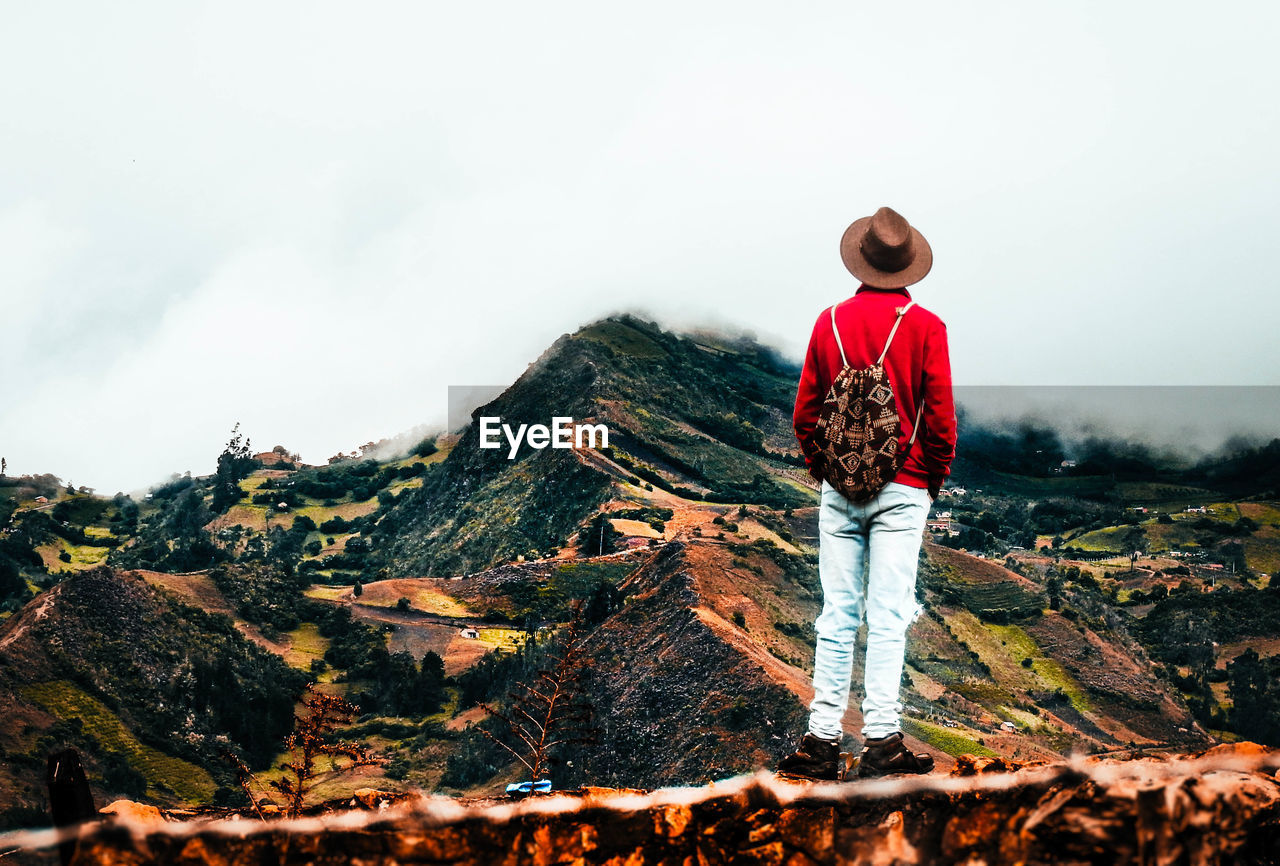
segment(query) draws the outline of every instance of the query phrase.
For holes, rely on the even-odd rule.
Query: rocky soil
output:
[[[823,785],[788,784],[764,772],[700,788],[671,788],[652,793],[597,788],[523,800],[459,800],[366,792],[317,816],[261,821],[250,813],[212,819],[158,812],[135,804],[113,804],[112,814],[82,829],[75,864],[427,863],[468,864],[518,863],[681,864],[745,863],[792,864],[1038,863],[1259,864],[1280,862],[1280,752],[1240,743],[1186,757],[1088,760],[1018,767],[997,759],[962,759],[950,774]],[[0,855],[8,862],[56,862],[53,830],[0,837]]]

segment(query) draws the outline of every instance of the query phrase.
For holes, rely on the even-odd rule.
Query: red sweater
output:
[[[896,398],[900,425],[899,454],[907,450],[920,400],[924,400],[920,430],[895,481],[909,486],[926,488],[935,499],[948,473],[955,452],[956,428],[946,327],[939,317],[916,304],[903,317],[883,364]],[[835,317],[849,365],[856,367],[868,367],[878,358],[895,319],[895,308],[911,300],[907,289],[881,289],[862,285],[852,297],[838,304]],[[833,335],[829,309],[824,309],[815,322],[799,383],[793,417],[793,425],[811,475],[821,481],[813,469],[811,436],[822,404],[843,361]]]

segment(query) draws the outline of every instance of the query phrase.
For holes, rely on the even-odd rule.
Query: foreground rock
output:
[[[1003,764],[963,762],[956,775],[825,785],[785,784],[764,773],[697,789],[666,789],[649,794],[599,789],[521,801],[462,801],[426,796],[385,805],[374,795],[350,810],[291,821],[232,820],[157,822],[118,815],[85,830],[74,862],[78,864],[436,863],[463,864],[521,863],[704,864],[1088,863],[1199,864],[1275,863],[1280,857],[1280,752],[1248,746],[1219,748],[1192,758],[1083,761],[1006,770]],[[51,832],[15,841],[49,845]]]

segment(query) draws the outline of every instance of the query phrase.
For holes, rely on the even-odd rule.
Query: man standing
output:
[[[932,267],[932,252],[925,238],[895,211],[886,207],[848,227],[841,241],[841,256],[848,270],[863,283],[852,296],[820,314],[813,330],[798,388],[792,423],[811,474],[821,483],[819,518],[820,554],[819,569],[825,604],[815,624],[817,636],[810,723],[798,749],[780,761],[779,772],[821,780],[837,780],[842,718],[848,705],[856,634],[865,615],[868,628],[862,709],[864,746],[858,765],[858,776],[930,772],[933,758],[907,750],[900,727],[900,690],[907,628],[921,612],[915,593],[916,570],[928,512],[950,470],[955,450],[956,428],[946,327],[940,318],[913,302],[906,287],[922,279]],[[868,502],[853,503],[823,476],[813,435],[824,400],[843,364],[856,368],[870,367],[880,357],[895,399],[899,425],[895,465],[901,466]]]

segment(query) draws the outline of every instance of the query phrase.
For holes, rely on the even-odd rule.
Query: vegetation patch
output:
[[[997,753],[969,737],[965,736],[957,731],[917,719],[902,718],[902,727],[906,732],[952,756],[957,757],[964,754],[986,757],[997,757]]]
[[[578,331],[577,336],[598,342],[617,352],[641,358],[666,358],[667,354],[662,347],[643,332],[622,322],[607,320],[592,324]]]
[[[928,545],[928,556],[936,563],[936,569],[921,574],[926,587],[939,595],[944,602],[959,603],[986,622],[999,623],[1030,618],[1039,615],[1047,602],[1044,592],[1033,582],[995,563],[936,545]]]
[[[76,717],[82,720],[85,731],[107,749],[127,756],[130,765],[146,777],[150,794],[176,796],[190,803],[209,803],[217,786],[209,773],[199,766],[166,754],[137,740],[114,713],[98,700],[69,682],[60,680],[26,685],[20,688],[23,696],[42,705],[56,718],[66,720]]]
[[[314,623],[307,622],[286,633],[289,643],[289,648],[285,654],[285,659],[292,667],[310,671],[315,660],[322,660],[329,645],[329,640],[320,634],[318,626]]]
[[[1078,682],[1058,661],[1046,655],[1030,635],[1019,626],[987,624],[987,628],[1005,642],[1013,654],[1023,659],[1032,659],[1028,670],[1039,678],[1049,690],[1064,693],[1074,709],[1081,713],[1092,712],[1093,706]]]

